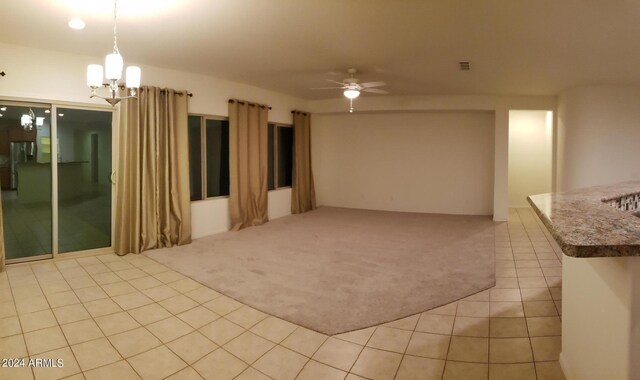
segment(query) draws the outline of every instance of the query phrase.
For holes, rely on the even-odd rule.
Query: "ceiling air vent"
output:
[[[461,71],[469,71],[470,69],[470,62],[468,61],[460,61],[459,63],[459,67]]]

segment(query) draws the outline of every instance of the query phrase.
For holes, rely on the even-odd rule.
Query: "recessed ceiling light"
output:
[[[85,28],[85,22],[81,19],[77,17],[73,17],[68,23],[69,27],[76,30],[80,30]]]
[[[6,111],[7,109],[7,107],[0,107],[0,111]]]
[[[62,117],[65,115],[63,113],[59,113],[58,116]]]
[[[48,109],[47,108],[44,112],[48,114],[50,113],[50,110]]]
[[[3,117],[3,114],[0,114],[0,117]]]

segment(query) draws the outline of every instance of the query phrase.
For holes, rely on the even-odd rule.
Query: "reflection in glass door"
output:
[[[106,111],[65,108],[57,108],[57,149],[58,253],[72,252],[111,247],[112,186],[111,182],[112,164],[112,112]]]
[[[41,259],[52,257],[52,219],[51,190],[52,186],[50,141],[51,129],[50,109],[47,105],[7,102],[0,102],[0,181],[4,227],[5,256],[8,261]]]

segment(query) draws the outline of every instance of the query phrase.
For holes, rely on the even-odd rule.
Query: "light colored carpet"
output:
[[[494,223],[490,217],[390,212],[323,207],[309,213],[281,218],[261,226],[234,232],[227,232],[196,240],[191,245],[150,251],[148,256],[226,295],[262,311],[316,331],[331,335],[387,322],[428,310],[486,289],[495,285],[494,248]]]

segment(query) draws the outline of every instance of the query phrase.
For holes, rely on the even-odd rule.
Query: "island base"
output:
[[[562,323],[562,351],[560,355],[560,363],[567,380],[577,379],[640,380],[640,257],[575,258],[564,255],[563,260]]]

